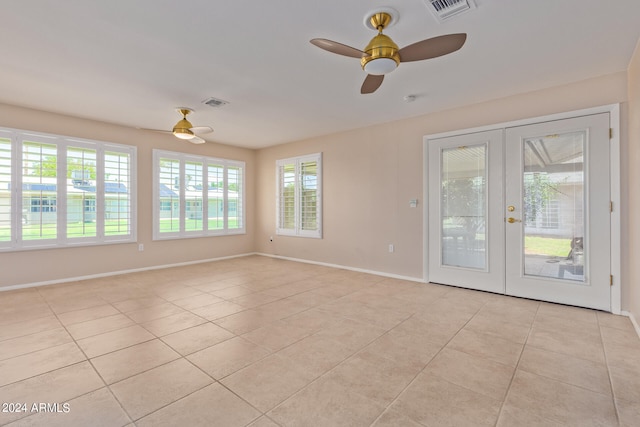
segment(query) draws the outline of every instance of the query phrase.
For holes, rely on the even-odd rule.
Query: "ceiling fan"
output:
[[[383,30],[397,19],[397,12],[390,8],[384,8],[367,15],[368,19],[364,18],[366,26],[379,32],[362,51],[358,49],[330,40],[321,38],[311,39],[310,43],[327,51],[341,55],[360,59],[362,68],[367,74],[361,88],[361,94],[367,94],[375,92],[381,85],[385,75],[396,69],[401,62],[410,62],[429,59],[445,55],[459,50],[465,42],[467,37],[465,33],[450,34],[427,39],[415,43],[400,49],[391,38],[383,34]]]
[[[188,141],[195,144],[201,144],[207,141],[197,135],[201,134],[205,134],[213,132],[212,128],[208,126],[194,126],[187,120],[186,116],[194,111],[192,109],[184,107],[179,107],[175,109],[184,117],[175,124],[171,131],[152,129],[147,129],[162,132],[169,132],[178,138]]]

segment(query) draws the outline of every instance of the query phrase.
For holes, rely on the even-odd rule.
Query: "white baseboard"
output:
[[[115,271],[90,275],[70,277],[48,281],[37,282],[0,287],[0,292],[42,286],[52,285],[62,283],[106,277],[132,273],[146,271],[162,269],[203,263],[218,261],[249,256],[258,254],[254,252],[243,254],[192,261],[170,264],[159,265],[133,269]]]
[[[405,276],[396,274],[383,272],[372,270],[353,267],[330,263],[321,262],[308,260],[265,253],[254,253],[257,255],[274,258],[322,266],[371,274],[384,277],[393,278],[422,283],[426,283],[423,279],[409,276]]]
[[[639,338],[640,338],[640,325],[633,314],[633,313],[625,311],[622,311],[621,314],[625,316],[629,317],[630,320]]]

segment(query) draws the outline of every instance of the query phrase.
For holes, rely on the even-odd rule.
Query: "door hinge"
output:
[[[610,212],[613,212],[613,201],[610,201]]]
[[[613,286],[613,275],[610,275],[610,286]]]
[[[612,139],[613,137],[613,130],[611,127],[609,130],[609,138]]]

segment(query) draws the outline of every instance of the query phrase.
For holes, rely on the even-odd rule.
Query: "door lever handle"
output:
[[[507,220],[507,222],[512,223],[518,222],[522,222],[521,220],[513,218],[514,217],[509,217]]]

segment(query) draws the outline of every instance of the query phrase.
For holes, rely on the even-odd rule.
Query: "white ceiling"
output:
[[[409,117],[626,70],[640,33],[640,0],[476,0],[477,8],[444,23],[438,23],[421,0],[312,1],[290,0],[251,1],[205,0],[32,0],[4,2],[0,16],[0,102],[133,127],[170,129],[179,118],[173,107],[186,106],[197,110],[189,118],[195,126],[210,125],[216,130],[205,139],[226,144],[258,148]],[[357,59],[334,55],[309,44],[310,38],[323,37],[362,49],[375,34],[362,23],[367,12],[381,6],[391,6],[399,12],[399,21],[385,32],[401,47],[440,34],[467,32],[467,42],[459,52],[431,60],[401,64],[374,94],[362,95],[358,92],[365,76]],[[231,102],[216,109],[201,103],[211,96]],[[404,95],[417,95],[413,103],[403,102]]]

